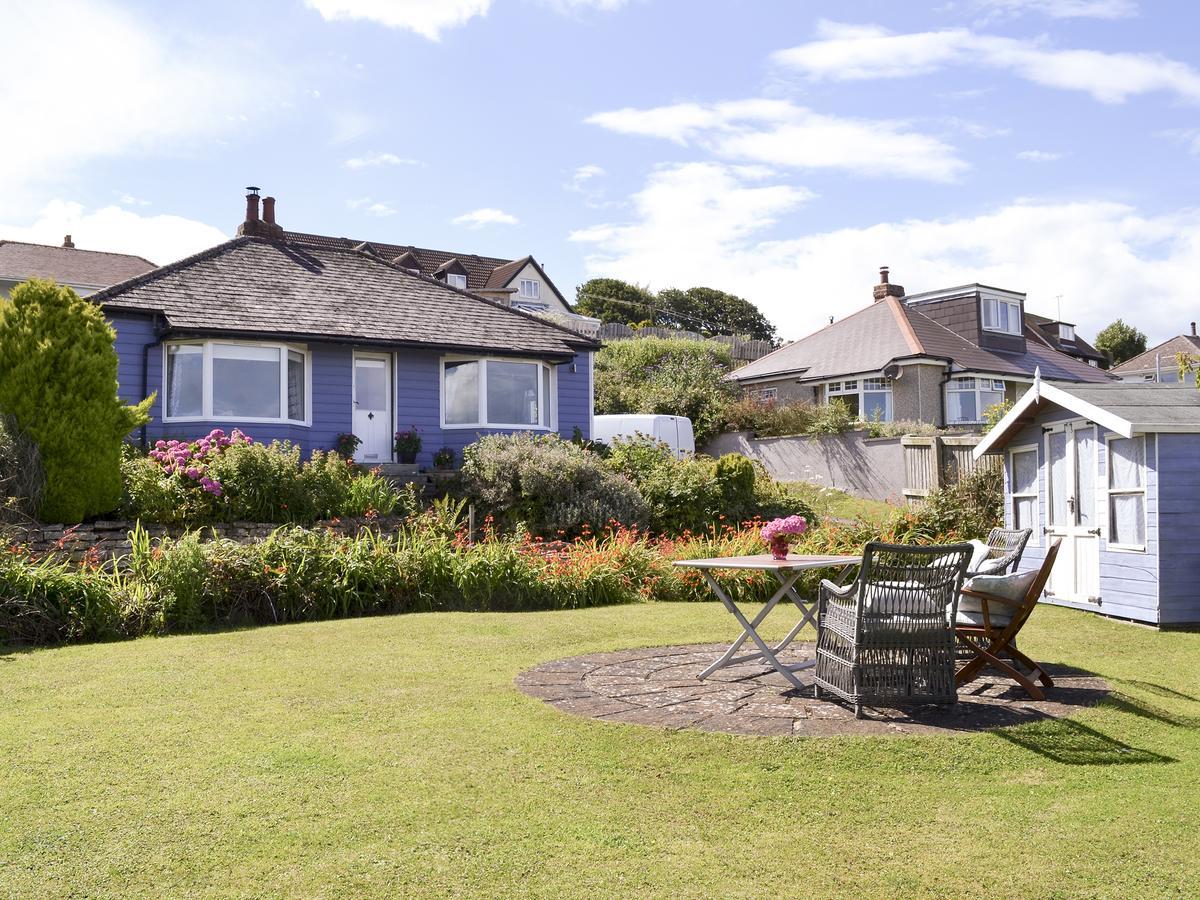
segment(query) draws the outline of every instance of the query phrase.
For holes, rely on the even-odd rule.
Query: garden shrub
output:
[[[597,455],[556,435],[515,434],[486,436],[464,450],[460,484],[466,496],[507,532],[523,524],[530,532],[539,535],[578,534],[587,529],[597,530],[613,520],[630,526],[645,523],[647,505],[630,480],[613,471]]]
[[[37,559],[16,548],[0,551],[0,644],[23,644],[40,645],[105,639],[118,636],[121,630],[118,608],[119,586],[88,565],[80,566],[53,556]]]
[[[98,306],[79,297],[73,290],[48,281],[30,280],[14,288],[8,302],[0,306],[0,406],[38,446],[46,481],[39,514],[44,521],[75,523],[86,517],[115,510],[122,498],[120,459],[122,441],[135,428],[147,422],[151,397],[134,407],[124,406],[117,394],[118,358],[114,347],[115,335]]]
[[[999,465],[982,464],[956,482],[931,492],[914,512],[914,517],[921,528],[927,532],[957,539],[985,538],[990,530],[1003,524],[1003,472]]]
[[[27,520],[35,517],[41,505],[45,487],[45,475],[36,443],[22,431],[11,416],[0,416],[0,521]]]

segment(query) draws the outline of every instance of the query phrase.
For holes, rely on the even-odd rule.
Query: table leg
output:
[[[804,687],[793,674],[791,668],[780,663],[775,654],[777,650],[770,647],[758,634],[756,629],[781,599],[793,592],[793,586],[801,573],[797,572],[788,579],[777,576],[782,584],[752,621],[747,619],[736,605],[711,575],[705,570],[704,576],[710,588],[728,610],[743,627],[743,633],[720,658],[697,676],[702,680],[717,670],[738,660],[732,658],[748,637],[752,639],[759,649],[759,654],[750,654],[742,659],[761,657],[767,661],[797,689]],[[779,650],[787,645],[799,629],[795,629],[792,635],[780,645]]]

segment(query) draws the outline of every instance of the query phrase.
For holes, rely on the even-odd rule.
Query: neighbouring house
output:
[[[1048,384],[1038,379],[974,450],[976,458],[990,452],[1003,454],[1005,470],[1005,516],[1008,527],[1033,529],[1022,566],[1038,566],[1052,540],[1060,537],[1063,542],[1044,597],[1050,602],[1161,626],[1200,625],[1200,550],[1194,536],[1200,508],[1200,393],[1191,386],[1143,384]]]
[[[366,250],[290,242],[274,219],[274,198],[261,198],[251,192],[240,236],[203,252],[115,285],[93,296],[116,329],[121,396],[130,402],[157,393],[142,439],[193,438],[215,428],[240,428],[257,440],[288,439],[308,450],[333,447],[340,433],[351,433],[362,439],[355,458],[366,463],[391,461],[394,432],[416,426],[424,444],[416,462],[429,465],[433,453],[445,445],[457,453],[484,433],[520,431],[590,436],[592,415],[592,355],[598,343],[574,331],[398,265]]]
[[[1190,334],[1180,334],[1112,368],[1111,372],[1125,382],[1145,382],[1167,384],[1180,382],[1179,356],[1192,357],[1200,356],[1200,338],[1197,334],[1196,322],[1192,322]],[[1191,384],[1195,384],[1195,375],[1189,372],[1183,380]]]
[[[871,305],[730,373],[728,379],[742,387],[750,396],[764,401],[826,403],[839,398],[864,420],[913,420],[941,426],[976,426],[985,421],[985,410],[999,402],[1015,400],[1023,384],[1030,383],[1039,367],[1043,377],[1057,381],[1093,383],[1112,380],[1100,367],[1052,347],[1041,328],[1027,322],[1021,293],[976,284],[906,296],[902,286],[890,283],[885,266]]]
[[[1055,349],[1095,367],[1108,370],[1111,365],[1111,358],[1075,333],[1075,324],[1049,318],[1026,311],[1024,314],[1026,326],[1030,326],[1030,331],[1033,336],[1042,340]]]
[[[13,287],[31,278],[48,279],[72,288],[81,296],[87,296],[114,284],[155,269],[155,264],[139,256],[108,252],[77,249],[70,235],[66,235],[61,246],[46,245],[0,239],[0,298],[8,298]]]
[[[575,313],[539,262],[531,254],[514,260],[459,252],[421,248],[415,246],[296,232],[284,231],[283,238],[293,244],[335,249],[355,249],[373,254],[396,266],[425,275],[450,285],[502,303],[511,308],[541,316],[593,337],[598,336],[599,320]]]

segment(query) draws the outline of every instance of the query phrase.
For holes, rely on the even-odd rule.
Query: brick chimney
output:
[[[75,245],[72,240],[72,236],[68,233],[64,238],[62,246],[64,248],[71,249],[75,249]],[[1193,332],[1194,334],[1194,327]]]
[[[283,240],[283,230],[275,221],[275,197],[269,197],[259,198],[259,187],[252,186],[247,187],[245,220],[237,227],[237,236],[256,236],[276,240]],[[262,204],[262,216],[260,219],[259,210],[260,199]]]
[[[1197,336],[1197,323],[1194,321],[1190,323],[1191,325],[1191,336]]]
[[[889,283],[889,268],[883,265],[880,269],[880,283],[874,286],[873,293],[874,300],[877,302],[889,297],[903,298],[905,295],[904,287]]]

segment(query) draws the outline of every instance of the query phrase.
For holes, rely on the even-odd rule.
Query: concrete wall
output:
[[[837,436],[756,438],[746,431],[721,434],[702,449],[712,456],[735,452],[762,462],[771,476],[784,481],[806,481],[846,491],[857,496],[902,502],[905,478],[904,456],[900,438],[867,438],[865,432],[849,432]]]
[[[895,420],[916,421],[941,427],[943,410],[942,395],[945,367],[939,364],[914,364],[903,367],[901,377],[893,381],[893,412]]]

